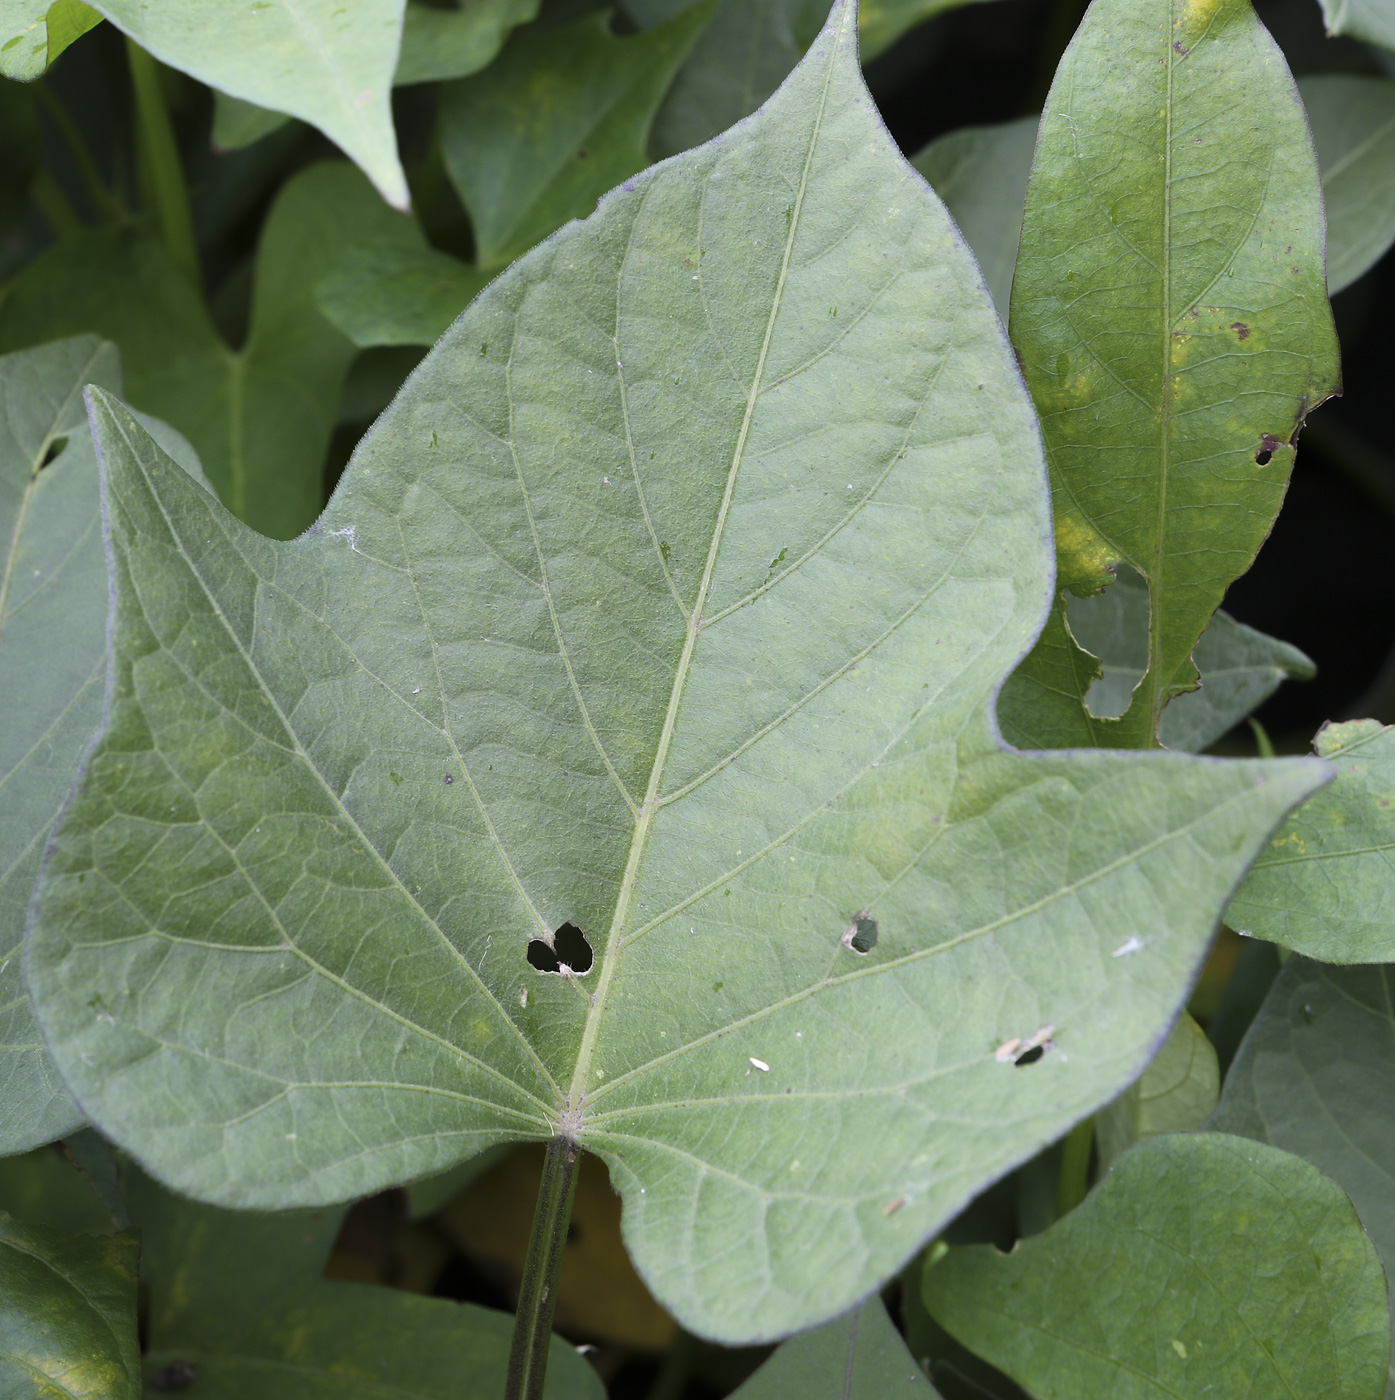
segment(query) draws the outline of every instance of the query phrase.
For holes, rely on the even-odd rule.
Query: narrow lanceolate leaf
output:
[[[1395,7],[1387,0],[1319,0],[1329,34],[1346,35],[1395,50]]]
[[[82,1121],[43,1046],[22,984],[20,948],[29,901],[52,823],[102,722],[109,592],[101,530],[97,464],[81,394],[89,382],[119,391],[122,376],[115,347],[88,336],[0,358],[0,535],[5,553],[0,578],[0,896],[0,1154],[19,1152],[66,1133]]]
[[[1287,961],[1227,1074],[1224,1095],[1208,1126],[1217,1131],[1242,1135],[1292,1152],[1314,1164],[1348,1193],[1385,1265],[1387,1276],[1395,1276],[1395,1078],[1391,1074],[1391,1048],[1395,1041],[1395,969],[1384,967],[1331,967],[1295,957]],[[1386,1396],[1395,1395],[1395,1369],[1392,1365]]]
[[[1122,721],[1101,727],[1101,742],[1134,746],[1152,743],[1167,699],[1195,684],[1192,650],[1230,582],[1248,568],[1281,503],[1294,453],[1292,443],[1308,411],[1338,388],[1337,352],[1323,277],[1323,233],[1317,169],[1303,114],[1282,57],[1245,0],[1096,0],[1062,62],[1041,123],[1012,295],[1011,328],[1042,423],[1052,477],[1060,585],[1081,596],[1100,591],[1120,562],[1132,565],[1148,581],[1151,609],[1147,673]],[[1046,655],[1027,660],[1024,676],[1040,679],[1056,662]]]
[[[1136,1079],[1183,1001],[1227,896],[1280,817],[1326,775],[1312,760],[1222,765],[1174,755],[1015,756],[996,741],[991,697],[1038,628],[1050,589],[1047,499],[1036,429],[995,313],[940,204],[886,137],[859,76],[852,7],[841,3],[807,61],[758,118],[689,157],[652,169],[495,280],[424,362],[363,444],[315,530],[291,544],[258,538],[181,480],[112,399],[95,397],[112,527],[118,651],[110,722],[51,854],[26,964],[46,1034],[84,1109],[174,1186],[219,1202],[276,1207],[339,1200],[443,1169],[498,1141],[567,1135],[605,1158],[625,1202],[625,1240],[653,1293],[691,1328],[727,1340],[778,1336],[846,1311],[979,1190]]]
[[[223,341],[201,300],[158,242],[134,230],[91,230],[59,243],[23,270],[0,307],[0,347],[11,350],[66,333],[96,331],[121,348],[131,403],[173,425],[191,439],[223,504],[262,532],[288,538],[310,525],[323,502],[323,464],[355,345],[320,312],[313,289],[320,278],[353,248],[418,245],[422,237],[408,218],[385,207],[363,177],[346,163],[334,160],[301,171],[283,187],[265,223],[256,259],[251,323],[245,344],[236,352]]]
[[[1305,1395],[1381,1400],[1391,1344],[1385,1280],[1379,1260],[1345,1192],[1300,1158],[1241,1138],[1208,1134],[1159,1137],[1125,1153],[1084,1204],[1045,1233],[1022,1242],[1007,1256],[987,1244],[954,1249],[924,1272],[925,1301],[933,1316],[964,1344],[1011,1376],[1039,1400],[1108,1396],[1115,1400],[1206,1400],[1219,1396],[1280,1400]]]
[[[1219,1093],[1219,1072],[1216,1052],[1197,1022],[1184,1013],[1142,1077],[1096,1118],[1096,1143],[1101,1171],[1108,1168],[1121,1153],[1138,1142],[1167,1133],[1188,1132],[1200,1127],[1215,1107]]]
[[[1327,221],[1327,263],[1329,292],[1334,294],[1362,276],[1395,241],[1395,80],[1340,74],[1321,74],[1301,79],[1299,89],[1309,120],[1321,170]]]
[[[0,0],[0,76],[26,83],[40,77],[72,42],[101,21],[102,16],[80,0]]]
[[[591,213],[601,195],[647,165],[646,141],[655,112],[676,71],[712,15],[712,3],[697,4],[656,29],[628,38],[612,33],[609,14],[595,15],[564,29],[521,34],[485,72],[447,87],[442,99],[440,140],[451,179],[472,217],[478,264],[483,268],[500,268],[570,220]]]
[[[384,1400],[497,1400],[503,1392],[512,1320],[507,1314],[387,1287],[325,1280],[325,1263],[342,1222],[343,1210],[273,1214],[224,1211],[180,1199],[132,1170],[127,1185],[133,1219],[142,1234],[142,1283],[149,1302],[144,1372],[155,1392],[189,1388],[192,1394],[267,1400]],[[574,1347],[555,1337],[549,1360],[546,1400],[603,1400],[604,1389],[596,1372]]]
[[[141,1389],[136,1320],[136,1270],[138,1247],[136,1235],[83,1236],[22,1224],[0,1211],[0,1393],[44,1400],[139,1400]]]
[[[1031,117],[1000,125],[965,128],[942,137],[925,147],[912,162],[940,195],[978,261],[990,293],[1001,314],[1006,318],[1021,228],[1025,191],[1036,142],[1038,119]]]
[[[875,1297],[847,1315],[786,1342],[734,1393],[731,1400],[787,1400],[797,1396],[805,1400],[937,1400],[938,1394],[926,1379],[891,1320],[880,1298]]]
[[[355,0],[351,6],[336,0],[99,0],[93,7],[163,62],[239,99],[301,118],[320,129],[362,168],[386,201],[403,209],[408,205],[408,188],[398,156],[390,103],[391,88],[401,40],[404,0]]]
[[[1260,857],[1229,909],[1227,919],[1233,926],[1326,962],[1395,962],[1395,730],[1370,719],[1323,726],[1314,740],[1314,752],[1334,764],[1338,775],[1330,788],[1291,817]]]

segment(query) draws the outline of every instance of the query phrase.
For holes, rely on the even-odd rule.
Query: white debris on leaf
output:
[[[763,1072],[768,1072],[770,1067],[767,1063],[753,1056],[748,1058],[750,1063],[754,1068]]]
[[[1110,955],[1114,958],[1119,958],[1133,954],[1143,949],[1145,945],[1142,939],[1135,935],[1133,935]]]

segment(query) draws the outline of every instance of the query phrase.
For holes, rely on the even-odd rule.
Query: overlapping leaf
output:
[[[807,1400],[936,1400],[937,1394],[910,1354],[880,1299],[875,1297],[846,1316],[786,1342],[732,1395],[732,1400],[787,1400],[795,1395]]]
[[[0,75],[16,81],[31,81],[41,76],[46,70],[74,40],[101,21],[102,15],[80,0],[0,0]]]
[[[592,213],[600,196],[647,165],[646,141],[654,114],[675,73],[712,16],[712,3],[693,5],[666,23],[640,35],[623,38],[612,33],[608,15],[592,16],[571,27],[519,36],[487,71],[450,86],[442,95],[441,140],[450,177],[472,218],[478,264],[485,269],[502,267],[571,219]]]
[[[1294,957],[1283,968],[1226,1077],[1224,1095],[1209,1124],[1216,1131],[1242,1135],[1284,1149],[1313,1163],[1348,1193],[1390,1276],[1395,1273],[1395,1082],[1390,1071],[1395,1034],[1395,970],[1388,966],[1336,968]],[[1395,1367],[1392,1363],[1385,1394],[1395,1397]]]
[[[403,209],[408,203],[407,185],[398,156],[390,103],[391,86],[402,37],[404,0],[356,0],[352,6],[333,0],[100,0],[92,6],[157,58],[242,101],[297,116],[319,128],[362,168],[386,201]]]
[[[1303,114],[1283,59],[1245,0],[1098,0],[1062,61],[1042,120],[1012,294],[1011,329],[1042,424],[1052,476],[1060,585],[1083,597],[1109,584],[1115,565],[1128,562],[1147,580],[1150,596],[1148,667],[1130,709],[1119,722],[1096,725],[1097,742],[1135,746],[1153,742],[1166,701],[1195,684],[1192,650],[1230,582],[1249,567],[1279,508],[1293,456],[1292,442],[1307,413],[1337,388],[1336,346],[1324,286],[1318,174]],[[1074,718],[1051,719],[1050,708],[1071,710],[1073,683],[1089,675],[1058,615],[1004,698],[1008,710],[1037,711],[1042,732],[1071,728]]]
[[[1341,74],[1307,76],[1299,85],[1320,164],[1327,219],[1327,262],[1329,291],[1335,294],[1366,272],[1395,241],[1395,81]]]
[[[157,1390],[184,1388],[216,1400],[380,1400],[496,1400],[502,1391],[513,1318],[500,1312],[376,1285],[325,1280],[322,1272],[344,1215],[341,1210],[270,1215],[227,1212],[181,1200],[133,1172],[126,1189],[143,1244],[142,1280],[149,1297],[148,1338],[143,1366]],[[605,1391],[595,1370],[565,1340],[553,1339],[546,1387],[547,1400],[602,1400]]]
[[[8,1395],[73,1400],[137,1400],[141,1393],[136,1318],[136,1266],[138,1247],[135,1235],[78,1236],[21,1223],[0,1211],[0,1391]]]
[[[937,139],[915,156],[913,163],[939,194],[974,253],[996,307],[1006,320],[1020,234],[1026,188],[1036,142],[1038,119],[1030,117],[1013,122],[990,126],[964,128]]]
[[[1323,726],[1314,741],[1314,751],[1334,764],[1338,775],[1330,788],[1293,815],[1262,854],[1232,904],[1226,918],[1234,926],[1321,960],[1338,963],[1395,961],[1395,779],[1395,730],[1370,719]]]
[[[88,382],[120,390],[120,363],[114,347],[89,337],[0,358],[0,534],[6,545],[0,581],[0,754],[0,1093],[0,1153],[19,1152],[61,1135],[82,1121],[44,1048],[32,1018],[21,976],[21,948],[26,912],[46,840],[85,751],[101,726],[109,591],[101,534],[96,461],[81,394]]]
[[[1245,1396],[1253,1400],[1288,1400],[1297,1395],[1340,1395],[1346,1400],[1380,1400],[1390,1348],[1385,1279],[1377,1256],[1344,1192],[1300,1158],[1234,1136],[1182,1134],[1156,1138],[1125,1153],[1084,1204],[1045,1233],[1020,1243],[1009,1256],[986,1245],[955,1249],[924,1272],[925,1301],[934,1317],[962,1342],[1023,1384],[1037,1400],[1106,1396],[1127,1400]]]
[[[192,441],[217,492],[232,511],[266,533],[286,538],[307,527],[323,502],[323,462],[354,344],[323,316],[314,299],[315,283],[338,258],[357,246],[419,245],[420,235],[408,220],[383,206],[362,177],[344,162],[328,162],[308,168],[286,184],[268,218],[258,252],[250,332],[242,349],[232,350],[219,335],[200,299],[158,242],[132,230],[94,230],[61,242],[23,271],[0,308],[0,348],[14,349],[66,334],[96,331],[120,345],[132,404],[172,424]]]
[[[625,1240],[654,1294],[693,1329],[730,1340],[777,1336],[847,1310],[980,1189],[1136,1079],[1183,999],[1228,893],[1281,815],[1325,776],[1311,761],[1224,765],[1173,755],[1020,756],[1002,750],[992,726],[992,694],[1038,628],[1050,588],[1047,504],[1036,430],[997,317],[941,206],[886,138],[859,77],[852,9],[841,3],[800,70],[758,117],[698,152],[643,174],[494,282],[422,365],[362,446],[314,531],[290,545],[260,539],[183,481],[110,398],[94,399],[112,520],[118,650],[112,718],[53,849],[29,946],[27,971],[53,1053],[98,1124],[180,1189],[222,1202],[284,1206],[336,1200],[442,1169],[496,1142],[568,1134],[604,1158],[625,1201]],[[1021,1066],[994,1051],[1012,1038],[1061,1047]]]
[[[1395,6],[1388,0],[1319,0],[1329,33],[1349,36],[1395,50]]]

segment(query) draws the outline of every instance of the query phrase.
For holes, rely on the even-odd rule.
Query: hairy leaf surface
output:
[[[325,1263],[343,1220],[342,1209],[269,1215],[226,1211],[181,1200],[134,1171],[126,1184],[131,1212],[143,1238],[142,1281],[150,1299],[145,1373],[158,1389],[172,1389],[170,1378],[191,1372],[193,1393],[214,1400],[411,1400],[496,1400],[503,1391],[512,1320],[507,1314],[382,1286],[324,1279]],[[545,1395],[551,1400],[604,1400],[599,1376],[573,1346],[556,1336],[552,1342]]]
[[[796,1395],[804,1400],[935,1400],[938,1394],[928,1382],[892,1322],[880,1298],[874,1297],[850,1314],[784,1343],[732,1396],[730,1400],[788,1400]]]
[[[1125,1153],[1083,1204],[1045,1233],[1019,1243],[1009,1256],[986,1244],[954,1249],[924,1272],[925,1301],[933,1316],[959,1340],[1025,1386],[1037,1400],[1076,1400],[1084,1395],[1136,1400],[1189,1400],[1223,1396],[1284,1400],[1301,1395],[1343,1396],[1345,1400],[1381,1400],[1390,1347],[1385,1281],[1378,1258],[1345,1193],[1308,1163],[1273,1148],[1220,1134],[1178,1134],[1153,1139]]]
[[[496,270],[548,236],[569,219],[591,214],[600,196],[647,165],[646,142],[653,117],[673,76],[712,15],[712,3],[692,6],[664,24],[637,36],[619,37],[611,31],[609,14],[596,15],[560,30],[535,30],[518,37],[487,71],[449,86],[442,95],[441,140],[449,174],[472,219],[478,265]]]
[[[120,364],[115,347],[88,336],[0,358],[0,532],[5,551],[0,583],[0,851],[0,1154],[19,1152],[66,1133],[82,1121],[41,1041],[22,982],[20,950],[26,914],[46,839],[87,748],[101,726],[109,591],[101,532],[96,458],[81,396],[86,383],[121,388]]]
[[[135,1235],[79,1236],[22,1223],[0,1211],[0,1393],[44,1400],[138,1400],[141,1393],[136,1318],[136,1269],[138,1246]]]
[[[1313,1163],[1348,1193],[1390,1275],[1395,1274],[1395,1080],[1389,1072],[1395,1047],[1395,970],[1390,967],[1330,967],[1297,956],[1286,962],[1228,1072],[1223,1097],[1208,1126],[1216,1131],[1241,1135],[1284,1149]],[[1395,1394],[1394,1364],[1387,1382],[1387,1397]]]
[[[324,460],[354,344],[323,316],[313,297],[316,281],[349,248],[421,241],[411,222],[383,205],[360,174],[345,162],[315,164],[286,183],[267,220],[258,250],[250,330],[240,351],[227,346],[197,294],[157,241],[133,230],[92,230],[63,241],[24,269],[0,308],[0,348],[14,349],[65,334],[95,331],[121,347],[131,402],[175,426],[192,441],[220,498],[234,513],[265,533],[288,538],[310,525],[322,504]]]
[[[1338,963],[1395,961],[1395,752],[1395,730],[1370,719],[1323,726],[1314,740],[1314,752],[1334,764],[1338,775],[1330,788],[1291,817],[1259,858],[1226,915],[1232,925],[1315,958]]]
[[[1303,113],[1283,58],[1245,0],[1098,0],[1061,62],[1042,121],[1012,292],[1011,329],[1042,424],[1052,476],[1059,583],[1081,597],[1101,590],[1120,562],[1131,564],[1148,582],[1151,610],[1147,673],[1123,719],[1097,727],[1102,742],[1136,747],[1153,742],[1167,700],[1195,685],[1192,650],[1230,582],[1249,567],[1281,504],[1294,452],[1292,442],[1308,411],[1338,388],[1337,350],[1324,284],[1322,220],[1317,168]],[[1068,638],[1059,626],[1022,670],[1042,703],[1059,690]]]
[[[975,255],[994,303],[1006,320],[1021,229],[1026,188],[1036,142],[1039,119],[1030,117],[1004,124],[964,128],[935,140],[914,157],[913,164],[937,191]]]
[[[1301,79],[1298,87],[1308,116],[1321,170],[1327,221],[1327,263],[1329,292],[1335,294],[1362,276],[1395,242],[1395,80],[1340,74],[1320,74]]]
[[[398,155],[390,104],[391,84],[401,42],[404,0],[357,0],[350,6],[335,0],[100,0],[92,7],[163,62],[239,99],[301,118],[320,129],[360,166],[388,203],[406,209],[409,193]]]
[[[974,1194],[1135,1079],[1179,1009],[1226,898],[1278,819],[1326,776],[1311,760],[1225,765],[1173,755],[1016,756],[996,740],[992,694],[1039,627],[1050,589],[1047,501],[1036,429],[995,313],[939,202],[888,141],[859,78],[851,7],[840,4],[811,55],[756,121],[634,180],[494,282],[424,362],[358,451],[324,517],[295,543],[262,540],[181,480],[112,399],[92,400],[110,492],[118,649],[110,722],[50,858],[26,967],[50,1043],[84,1110],[172,1185],[218,1202],[285,1206],[343,1199],[448,1167],[495,1142],[568,1134],[604,1158],[625,1201],[625,1238],[652,1292],[692,1329],[730,1340],[777,1336],[847,1310]],[[1044,1052],[1019,1066],[994,1051],[1014,1037]]]

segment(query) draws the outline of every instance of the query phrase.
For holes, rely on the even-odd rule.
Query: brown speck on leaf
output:
[[[1175,41],[1173,47],[1175,52],[1183,58],[1187,57],[1191,50],[1184,47],[1180,41]]]
[[[885,1216],[893,1215],[907,1204],[907,1198],[904,1194],[896,1198],[883,1207],[882,1212]]]
[[[1247,324],[1241,321],[1236,321],[1229,326],[1236,333],[1239,340],[1243,341],[1247,339],[1251,333],[1250,329]]]

